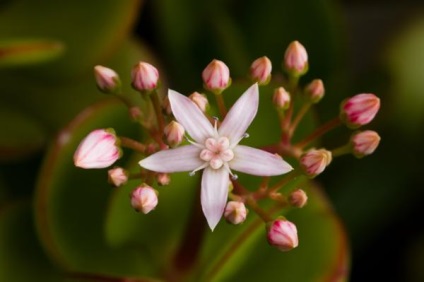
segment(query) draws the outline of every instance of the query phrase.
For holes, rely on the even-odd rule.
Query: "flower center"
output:
[[[234,154],[230,147],[230,143],[227,137],[220,137],[216,139],[214,138],[208,138],[205,142],[205,147],[200,153],[200,157],[203,161],[208,162],[210,166],[214,169],[218,169],[222,167],[225,163],[230,161],[234,158]]]

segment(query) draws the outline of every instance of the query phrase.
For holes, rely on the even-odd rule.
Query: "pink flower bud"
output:
[[[94,73],[98,89],[103,92],[108,94],[111,93],[116,93],[120,90],[121,83],[120,79],[117,73],[113,70],[109,68],[102,66],[98,65],[94,67]]]
[[[202,112],[205,112],[209,104],[208,100],[206,96],[197,92],[193,92],[189,97],[189,99],[195,103],[199,108]]]
[[[295,189],[297,190],[292,191],[289,196],[289,202],[293,207],[302,208],[307,202],[308,197],[307,196],[304,190],[300,189]]]
[[[373,94],[369,94],[359,94],[352,97],[342,102],[341,106],[341,110],[340,117],[348,126],[352,128],[356,128],[361,126],[367,124],[373,120],[378,111],[380,107],[380,99]]]
[[[275,220],[267,226],[267,239],[269,244],[277,248],[282,251],[289,251],[298,246],[298,242],[297,229],[295,225],[291,222],[283,218],[280,218]]]
[[[321,79],[314,79],[312,82],[307,85],[305,89],[305,93],[309,99],[312,103],[316,103],[320,101],[323,97],[325,92],[324,85]]]
[[[244,204],[244,203],[237,201],[229,201],[226,206],[224,213],[224,216],[226,220],[230,223],[235,224],[239,224],[245,221],[247,214],[247,210]]]
[[[185,130],[182,125],[175,121],[171,121],[164,129],[164,131],[166,138],[168,144],[172,147],[174,147],[178,145],[182,142],[184,138]]]
[[[120,148],[116,145],[117,141],[117,138],[113,129],[99,129],[93,131],[81,142],[76,151],[74,155],[74,162],[75,166],[88,169],[91,168],[104,168],[112,165],[115,161],[121,157],[121,152]]]
[[[311,150],[302,155],[300,159],[300,164],[306,175],[312,178],[318,175],[323,172],[325,168],[329,165],[332,159],[332,155],[331,152],[324,149],[311,149]]]
[[[129,175],[127,171],[121,167],[116,167],[109,170],[108,171],[108,179],[109,183],[110,183],[116,187],[119,187],[127,183],[128,179],[128,175]]]
[[[278,87],[280,88],[276,88],[273,95],[273,104],[278,108],[276,109],[284,110],[288,109],[290,104],[291,99],[290,94],[282,87]]]
[[[157,181],[159,185],[164,186],[169,184],[171,179],[170,180],[170,175],[167,173],[158,173],[156,177]]]
[[[367,130],[362,132],[356,133],[351,137],[351,142],[353,146],[353,153],[357,158],[361,158],[367,155],[371,154],[375,151],[379,144],[381,139],[377,132],[369,130]]]
[[[272,65],[271,62],[268,57],[264,56],[263,57],[256,59],[252,64],[250,68],[250,73],[251,77],[254,81],[259,83],[261,85],[267,85],[271,78]]]
[[[226,89],[230,84],[231,80],[229,74],[229,68],[221,61],[215,59],[202,71],[202,78],[206,89],[219,93]]]
[[[284,58],[284,65],[287,71],[288,72],[296,76],[300,76],[306,73],[308,69],[308,55],[306,50],[302,44],[301,45],[298,41],[294,41],[290,44],[286,50]]]
[[[152,65],[148,63],[144,62],[140,62],[133,67],[131,75],[132,75],[132,87],[138,91],[146,92],[144,91],[152,91],[157,87],[159,78],[159,73],[157,69]]]
[[[146,214],[153,210],[157,206],[158,202],[157,191],[155,190],[151,187],[146,184],[143,184],[137,188],[132,192],[131,197],[131,204],[134,209],[138,212],[141,211],[145,214]]]

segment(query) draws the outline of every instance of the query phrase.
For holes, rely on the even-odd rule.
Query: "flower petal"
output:
[[[258,84],[256,83],[244,92],[244,93],[236,102],[232,107],[226,116],[221,125],[218,131],[220,136],[228,137],[232,146],[236,144],[241,138],[243,134],[244,134],[256,115],[258,109],[259,101],[259,95]]]
[[[293,168],[279,156],[265,151],[250,147],[241,145],[237,145],[233,150],[235,156],[233,160],[229,164],[231,169],[253,175],[262,176],[272,176],[277,175],[284,174],[292,170]]]
[[[171,89],[168,91],[168,95],[171,106],[172,111],[175,117],[180,124],[182,124],[185,129],[192,138],[198,143],[203,143],[209,137],[214,135],[214,131],[213,127],[209,121],[202,112],[197,105],[188,98],[181,94]]]
[[[192,171],[200,166],[205,163],[199,157],[200,149],[192,145],[186,145],[178,148],[160,151],[140,161],[139,164],[140,166],[145,168],[156,172],[167,173],[186,171]]]
[[[229,178],[229,174],[227,170],[223,168],[219,169],[215,169],[208,167],[204,169],[202,178],[201,199],[202,209],[209,225],[212,231],[213,231],[216,226],[221,218],[225,208],[227,200],[228,194]]]

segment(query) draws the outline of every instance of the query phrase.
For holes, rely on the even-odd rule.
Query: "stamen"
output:
[[[244,133],[242,137],[244,138],[248,138],[251,136],[247,133],[248,132]]]
[[[189,173],[190,176],[194,176],[195,175],[195,171],[196,172],[207,167],[209,164],[210,163],[206,162],[200,166]]]
[[[237,180],[238,179],[238,175],[234,174],[232,174],[231,177],[232,180]]]

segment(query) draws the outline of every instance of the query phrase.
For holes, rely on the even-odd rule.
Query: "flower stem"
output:
[[[348,144],[341,146],[335,149],[331,150],[332,156],[332,157],[336,157],[344,155],[349,154],[352,152],[352,146],[349,142]]]
[[[300,175],[301,173],[299,170],[295,169],[287,174],[278,182],[268,189],[268,195],[270,195],[277,192],[277,191],[290,182]]]
[[[290,137],[294,135],[293,134],[298,125],[309,109],[311,105],[312,104],[308,102],[308,103],[303,104],[301,108],[294,119],[291,125],[290,126],[289,133],[288,133]]]
[[[331,130],[335,128],[341,124],[341,120],[337,117],[333,119],[324,124],[318,128],[308,136],[293,146],[299,148],[297,149],[301,149],[303,148],[316,139],[320,137]]]
[[[271,216],[258,205],[255,199],[251,196],[250,196],[246,198],[246,203],[261,219],[266,223],[273,220],[272,219]]]
[[[227,108],[226,108],[224,100],[222,94],[220,94],[214,93],[215,98],[218,106],[218,109],[222,119],[224,119],[227,113]]]
[[[164,118],[162,114],[161,104],[159,99],[159,95],[157,91],[156,90],[148,96],[150,97],[150,98],[153,104],[158,124],[158,132],[160,132],[162,134],[164,131],[165,123]]]
[[[141,153],[144,153],[146,149],[146,146],[143,144],[137,141],[127,137],[123,137],[121,136],[119,137],[120,141],[120,145],[124,147],[129,148]]]
[[[100,274],[85,273],[81,273],[75,272],[77,273],[70,273],[66,274],[66,277],[68,277],[72,279],[85,280],[83,281],[110,282],[129,282],[127,281],[136,282],[155,282],[159,281],[158,279],[148,278],[140,278],[118,277],[112,277]]]

